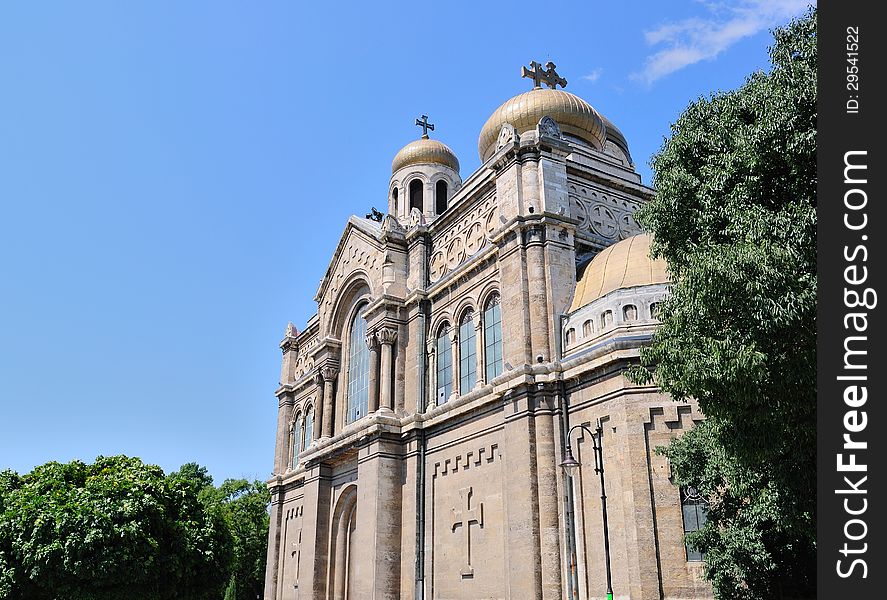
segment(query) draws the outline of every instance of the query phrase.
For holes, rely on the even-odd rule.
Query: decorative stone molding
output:
[[[379,344],[375,332],[370,332],[366,334],[365,339],[367,345],[370,350],[377,349]]]
[[[576,228],[578,233],[589,234],[611,240],[623,239],[641,232],[641,228],[634,219],[634,212],[639,208],[639,204],[636,200],[615,195],[611,191],[589,186],[570,184],[569,193],[571,216],[578,221]]]
[[[457,222],[447,231],[433,241],[429,262],[429,278],[432,283],[438,280],[448,272],[454,270],[484,247],[491,238],[491,236],[499,227],[497,204],[495,195],[491,195],[483,201],[477,204],[464,218]]]
[[[547,115],[540,120],[537,126],[537,130],[539,137],[544,136],[559,139],[562,137],[561,131],[555,120]]]
[[[390,327],[380,327],[375,334],[377,339],[381,344],[386,345],[390,345],[394,344],[397,338],[397,329]]]
[[[325,382],[329,382],[334,381],[337,376],[340,370],[336,367],[327,366],[320,369],[320,373],[324,381]]]
[[[510,123],[504,123],[500,131],[497,141],[496,148],[498,151],[504,147],[520,142],[520,138],[514,126]]]
[[[444,459],[435,463],[433,473],[435,477],[456,473],[460,470],[467,470],[473,467],[476,468],[488,463],[492,463],[497,457],[501,458],[498,444],[493,443],[488,447],[482,447],[476,451],[470,451],[458,454],[455,457]]]

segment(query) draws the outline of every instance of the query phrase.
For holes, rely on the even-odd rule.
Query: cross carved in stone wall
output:
[[[476,508],[470,510],[470,504],[473,493],[473,488],[469,487],[460,489],[461,506],[464,508],[458,510],[453,507],[452,512],[453,521],[452,524],[452,531],[455,532],[457,527],[462,526],[465,532],[466,551],[465,552],[465,565],[460,572],[463,577],[471,577],[474,573],[471,563],[471,543],[470,528],[471,524],[475,524],[483,528],[483,503],[477,503]]]

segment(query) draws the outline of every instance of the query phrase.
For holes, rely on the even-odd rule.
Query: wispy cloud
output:
[[[707,2],[702,4],[710,14],[705,18],[698,17],[660,25],[655,29],[645,32],[645,39],[649,46],[666,46],[648,56],[642,69],[630,75],[631,79],[650,85],[659,79],[683,68],[701,61],[714,59],[722,52],[740,40],[777,25],[803,12],[813,0],[741,0],[731,5]]]
[[[598,81],[598,80],[602,74],[603,70],[602,68],[597,68],[588,74],[581,77],[581,79],[589,81],[593,83]]]

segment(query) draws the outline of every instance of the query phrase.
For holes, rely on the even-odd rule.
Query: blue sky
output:
[[[506,99],[530,87],[519,75],[521,65],[553,60],[571,91],[587,100],[622,129],[646,184],[652,179],[648,163],[682,110],[696,97],[740,85],[749,72],[767,67],[768,29],[804,12],[802,1],[536,2],[488,2],[405,3],[155,2],[11,2],[0,4],[0,467],[24,472],[48,460],[92,459],[99,454],[130,453],[170,471],[191,460],[206,465],[217,480],[242,476],[266,479],[272,466],[281,337],[289,319],[301,328],[315,310],[312,298],[348,216],[385,208],[391,158],[420,133],[413,120],[424,112],[436,126],[432,136],[447,143],[460,158],[463,179],[478,167],[477,136],[488,115]]]

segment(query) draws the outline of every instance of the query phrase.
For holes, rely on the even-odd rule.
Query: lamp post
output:
[[[570,428],[568,432],[564,458],[560,466],[564,469],[565,473],[572,478],[578,472],[580,464],[573,456],[570,443],[570,437],[573,431],[580,428],[588,432],[592,439],[593,445],[595,465],[595,473],[599,474],[600,480],[604,546],[605,567],[607,586],[607,600],[613,600],[610,559],[607,510],[607,499],[605,491],[604,469],[602,451],[602,437],[603,429],[599,418],[594,432],[581,423]]]

